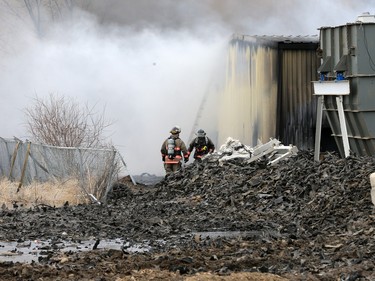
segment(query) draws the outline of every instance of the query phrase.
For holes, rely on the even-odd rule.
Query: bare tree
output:
[[[40,36],[42,36],[41,19],[41,0],[24,0],[24,3],[27,10],[33,23],[37,33]]]
[[[0,15],[11,17],[28,25],[31,23],[34,28],[35,32],[39,37],[43,37],[44,34],[48,26],[52,23],[71,18],[75,8],[80,8],[87,9],[90,5],[90,0],[0,0]],[[0,17],[0,24],[4,24],[4,20]]]
[[[90,108],[87,104],[83,107],[77,102],[71,99],[53,94],[48,95],[45,99],[38,97],[33,98],[34,103],[25,109],[25,113],[27,117],[27,121],[26,126],[34,141],[50,145],[64,147],[89,147],[93,148],[106,147],[109,145],[106,141],[106,137],[104,137],[104,130],[112,124],[104,120],[104,108],[102,113],[99,113],[94,110],[95,106]]]

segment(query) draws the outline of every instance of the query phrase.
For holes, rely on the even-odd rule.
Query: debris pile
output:
[[[153,186],[118,185],[109,196],[108,205],[68,206],[61,208],[38,208],[12,211],[4,210],[0,211],[1,224],[0,239],[26,240],[31,239],[70,239],[75,240],[93,237],[100,239],[124,238],[128,248],[134,244],[146,243],[151,250],[149,254],[156,253],[159,258],[147,257],[147,264],[172,270],[182,266],[186,274],[209,270],[223,273],[251,271],[275,273],[291,280],[374,280],[375,230],[374,207],[371,201],[369,175],[375,171],[375,158],[351,156],[343,160],[335,153],[323,152],[320,163],[315,162],[313,152],[288,150],[288,156],[271,166],[275,154],[271,153],[250,162],[255,150],[232,141],[232,151],[220,151],[186,166],[179,172],[174,173]],[[232,157],[238,152],[249,157]],[[137,267],[142,263],[138,256]],[[148,254],[142,253],[144,259]],[[228,155],[233,156],[223,160]]]
[[[297,147],[291,145],[287,146],[281,144],[279,140],[270,138],[270,141],[265,144],[260,142],[257,146],[253,147],[248,146],[243,144],[239,141],[231,138],[228,138],[226,142],[221,146],[219,150],[212,155],[206,155],[210,157],[220,158],[220,161],[226,161],[230,159],[241,158],[246,158],[248,163],[262,159],[267,161],[269,165],[273,165],[291,156],[296,154],[298,151]]]

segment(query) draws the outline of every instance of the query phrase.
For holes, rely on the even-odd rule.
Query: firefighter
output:
[[[185,143],[178,137],[181,131],[180,126],[176,126],[171,129],[169,138],[164,141],[161,148],[162,160],[164,163],[164,167],[167,175],[180,169],[182,164],[181,162],[183,158],[186,163],[189,159],[189,157]]]
[[[203,129],[199,129],[196,134],[197,137],[193,139],[189,145],[188,149],[188,153],[189,157],[193,150],[195,149],[195,151],[193,157],[196,160],[200,161],[202,157],[210,153],[214,152],[215,148],[214,144],[211,139],[207,137],[205,132]]]

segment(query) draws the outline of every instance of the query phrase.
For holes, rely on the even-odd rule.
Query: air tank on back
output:
[[[357,18],[355,22],[333,27],[320,27],[320,54],[322,63],[318,70],[321,81],[340,80],[345,80],[349,81],[350,94],[343,96],[343,104],[350,150],[353,153],[360,156],[371,155],[375,155],[375,16],[368,13],[365,13]],[[340,128],[340,123],[337,111],[337,104],[334,96],[325,96],[324,103],[325,112],[333,134],[341,155],[344,156],[343,141]]]

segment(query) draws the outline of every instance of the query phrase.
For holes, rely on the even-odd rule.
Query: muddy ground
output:
[[[300,151],[298,155],[270,167],[265,159],[250,163],[245,159],[232,159],[222,162],[219,157],[206,158],[202,163],[194,163],[154,185],[133,185],[129,179],[125,179],[114,186],[106,204],[55,207],[42,205],[27,209],[17,208],[13,210],[4,209],[0,210],[0,240],[17,243],[14,249],[3,251],[0,266],[1,280],[269,280],[375,280],[375,215],[370,193],[371,188],[369,176],[375,169],[374,158],[352,156],[344,160],[334,153],[323,153],[321,163],[314,163],[312,151]],[[35,251],[35,259],[28,262],[17,262],[6,260],[6,256],[26,254]],[[107,241],[117,241],[118,247],[109,250]],[[76,246],[66,251],[68,244]]]

